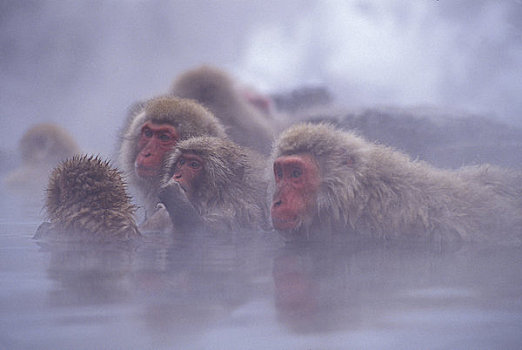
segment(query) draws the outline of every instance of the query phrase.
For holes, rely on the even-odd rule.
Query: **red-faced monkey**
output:
[[[271,215],[273,226],[289,239],[329,239],[331,235],[360,236],[383,238],[397,238],[503,242],[520,241],[522,237],[522,173],[489,166],[467,167],[460,170],[440,170],[420,161],[411,161],[406,155],[382,145],[370,143],[352,133],[339,130],[327,124],[298,124],[283,132],[275,144],[272,156],[273,170]]]
[[[178,144],[175,151],[167,158],[162,190],[159,196],[169,212],[175,229],[186,230],[195,227],[205,227],[211,230],[223,231],[267,228],[268,208],[266,204],[266,181],[264,177],[264,170],[265,160],[259,155],[228,140],[214,137],[197,137],[184,140]]]

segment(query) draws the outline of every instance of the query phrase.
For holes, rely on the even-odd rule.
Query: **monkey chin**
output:
[[[272,217],[272,224],[276,230],[281,231],[292,231],[296,230],[299,226],[299,221],[297,217],[289,218],[276,217]]]
[[[300,213],[275,213],[273,211],[271,216],[273,228],[280,234],[283,239],[289,242],[299,242],[315,240],[318,238],[312,235],[314,222],[317,222],[317,217],[309,217]]]

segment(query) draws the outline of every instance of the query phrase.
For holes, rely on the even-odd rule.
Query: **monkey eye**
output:
[[[184,158],[180,158],[178,161],[178,166],[181,166],[185,164],[185,160]]]
[[[171,135],[170,135],[166,133],[162,133],[161,135],[160,133],[159,139],[162,141],[170,141],[172,139]]]
[[[302,174],[302,173],[301,169],[294,169],[291,174],[291,175],[293,178],[297,178],[301,176]]]
[[[191,161],[189,165],[191,168],[195,169],[199,169],[201,166],[200,162],[193,160],[195,161]]]
[[[145,137],[149,138],[153,136],[153,132],[152,130],[148,128],[144,128],[142,131],[142,133]]]

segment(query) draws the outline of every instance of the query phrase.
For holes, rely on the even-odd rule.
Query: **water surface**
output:
[[[0,348],[7,349],[348,349],[516,349],[522,348],[522,249],[518,247],[499,247],[472,245],[457,247],[426,246],[422,244],[359,242],[329,246],[320,244],[286,245],[269,234],[254,235],[251,240],[238,243],[205,237],[190,240],[173,238],[168,235],[150,234],[138,245],[111,245],[99,246],[47,244],[33,240],[32,236],[42,219],[39,206],[4,196],[0,213]]]

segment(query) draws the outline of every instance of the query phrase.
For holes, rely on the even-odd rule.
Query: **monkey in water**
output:
[[[176,230],[186,231],[191,229],[203,227],[213,231],[235,231],[247,229],[262,229],[268,227],[268,207],[266,203],[266,189],[267,183],[264,176],[265,159],[255,152],[240,146],[227,139],[212,137],[195,137],[180,142],[166,160],[160,199],[166,206]]]
[[[361,236],[386,239],[397,238],[450,241],[522,242],[522,173],[486,165],[452,170],[437,169],[422,161],[412,161],[404,154],[383,145],[373,144],[349,132],[337,129],[330,125],[304,123],[295,125],[284,131],[276,142],[272,153],[273,175],[269,190],[272,195],[271,217],[274,228],[289,240],[309,239],[322,240],[337,236]]]
[[[43,189],[49,173],[59,162],[71,157],[79,152],[79,147],[73,137],[64,128],[52,123],[42,123],[34,125],[24,133],[19,142],[20,157],[22,162],[21,166],[8,174],[5,179],[5,183],[9,189],[19,192],[26,193],[32,196],[34,192]]]
[[[84,155],[76,155],[60,164],[55,168],[50,176],[45,207],[49,221],[41,224],[34,238],[48,238],[66,241],[86,241],[93,242],[116,241],[127,241],[141,237],[134,219],[135,208],[126,191],[126,185],[119,171],[111,166],[108,161],[103,161],[99,157]]]

